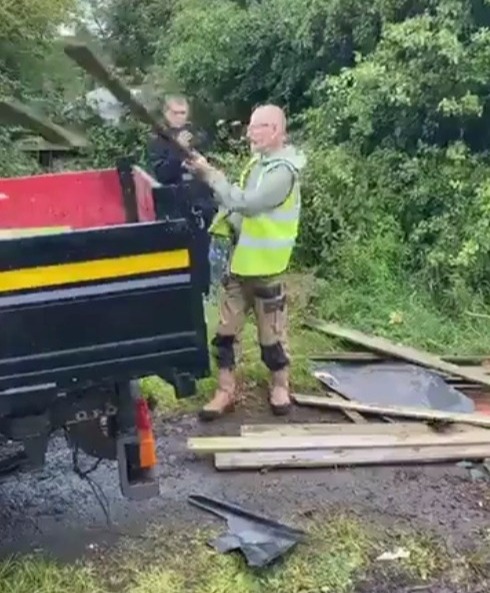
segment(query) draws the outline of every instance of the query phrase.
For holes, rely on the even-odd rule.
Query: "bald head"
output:
[[[251,116],[250,122],[248,127],[247,136],[251,144],[252,150],[265,154],[275,151],[283,147],[286,141],[286,133],[287,125],[285,113],[281,108],[275,105],[264,105],[255,109]]]

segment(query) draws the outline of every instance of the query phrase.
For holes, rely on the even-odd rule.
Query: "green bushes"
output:
[[[486,157],[473,155],[462,144],[452,144],[447,149],[422,147],[414,156],[395,150],[378,150],[365,157],[345,146],[312,151],[304,184],[302,233],[297,256],[302,263],[317,266],[321,275],[344,274],[348,259],[352,259],[352,267],[359,271],[359,256],[367,263],[367,253],[373,253],[370,267],[377,266],[391,270],[398,278],[412,276],[438,297],[445,296],[464,285],[470,290],[486,291],[488,287],[489,241],[489,194],[490,168]]]
[[[402,284],[430,293],[449,310],[457,311],[489,295],[490,249],[490,164],[487,151],[490,140],[490,2],[486,0],[375,0],[367,4],[364,0],[224,0],[175,0],[134,2],[127,0],[110,0],[110,15],[100,42],[130,77],[143,78],[157,99],[163,90],[181,90],[191,95],[202,120],[211,126],[217,118],[247,119],[255,104],[272,100],[287,108],[295,140],[303,145],[309,158],[303,185],[303,218],[295,266],[315,268],[320,277],[339,280],[351,289],[393,292]],[[109,166],[122,154],[134,154],[142,164],[147,130],[129,118],[117,130],[79,112],[72,115],[72,120],[83,124],[94,146],[69,166]],[[218,163],[235,176],[245,156],[241,142],[226,142],[218,130]],[[25,171],[30,162],[15,156],[12,171]],[[12,79],[5,69],[0,81]]]
[[[311,156],[305,187],[305,216],[299,256],[306,262],[318,265],[321,273],[345,275],[346,270],[356,270],[360,286],[367,281],[365,270],[374,278],[414,279],[446,304],[464,303],[463,296],[476,292],[489,293],[489,202],[490,164],[486,151],[490,128],[487,69],[490,55],[490,31],[478,24],[470,2],[441,1],[430,3],[429,11],[397,23],[385,23],[378,45],[371,54],[358,57],[355,65],[314,85],[315,106],[302,116]],[[488,17],[488,7],[481,5],[480,18]]]

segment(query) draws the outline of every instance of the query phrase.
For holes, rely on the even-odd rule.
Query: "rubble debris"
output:
[[[314,361],[357,361],[370,362],[393,361],[398,358],[387,354],[377,354],[373,352],[359,351],[340,351],[338,352],[330,352],[314,355],[310,357]],[[485,355],[445,355],[440,357],[443,361],[458,365],[469,366],[481,366],[487,369],[490,363],[490,354]]]
[[[410,556],[410,551],[400,547],[397,547],[394,551],[390,552],[390,551],[385,552],[376,558],[377,561],[390,561],[402,559],[408,559]]]
[[[490,458],[487,458],[477,463],[469,461],[462,461],[456,464],[458,466],[468,470],[470,475],[471,480],[474,482],[483,480],[489,482],[490,480]]]

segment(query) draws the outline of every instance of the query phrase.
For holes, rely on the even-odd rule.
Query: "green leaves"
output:
[[[370,53],[377,43],[384,10],[392,11],[392,7],[385,8],[384,2],[379,1],[368,7],[362,0],[277,0],[241,2],[230,0],[211,0],[205,3],[194,0],[183,0],[167,34],[161,38],[158,45],[155,68],[160,69],[164,78],[178,82],[180,87],[216,111],[230,117],[243,117],[255,103],[267,101],[277,102],[287,107],[291,115],[310,105],[309,90],[313,82],[328,74],[337,74],[341,68],[353,65],[355,52]]]
[[[318,116],[323,115],[328,133],[326,139],[337,141],[351,140],[357,142],[363,150],[371,151],[382,142],[406,150],[415,150],[419,140],[438,144],[457,139],[465,134],[465,127],[483,116],[486,102],[488,82],[482,75],[488,65],[488,29],[477,29],[465,11],[459,9],[464,2],[440,1],[436,11],[411,18],[399,23],[385,24],[381,40],[374,52],[357,62],[354,68],[347,70],[317,86],[315,97],[319,112],[315,118],[318,126]],[[472,32],[465,40],[461,31]],[[478,125],[489,126],[484,120]],[[334,125],[330,116],[335,113]]]
[[[105,2],[100,2],[98,9],[98,16],[104,24],[105,39],[107,47],[111,52],[114,63],[133,75],[145,73],[152,64],[154,55],[159,42],[165,37],[178,8],[179,0],[109,0]]]
[[[255,104],[274,101],[287,109],[295,139],[304,143],[309,159],[303,182],[303,209],[302,228],[296,257],[301,265],[312,265],[325,277],[335,274],[350,283],[396,283],[399,275],[415,275],[436,294],[462,294],[460,290],[486,287],[490,261],[490,77],[490,0],[326,0],[91,0],[86,0],[98,5],[104,48],[134,81],[141,82],[160,108],[162,92],[184,91],[195,100],[196,114],[202,121],[235,120],[246,121]],[[73,96],[82,94],[81,80],[71,82],[50,42],[51,31],[72,0],[34,0],[29,3],[0,0],[0,8],[12,5],[12,15],[25,21],[25,40],[18,36],[19,27],[11,17],[0,22],[1,89],[36,97],[53,114],[61,113],[62,97],[69,86]],[[72,118],[87,126],[94,147],[71,166],[110,166],[122,153],[133,152],[144,163],[145,129],[129,118],[117,130],[76,114]],[[231,175],[240,165],[245,142],[236,137],[231,141],[223,127],[217,133],[217,147],[227,146],[230,154],[214,156]],[[39,61],[50,60],[52,74],[45,78]],[[30,164],[19,157],[19,171]],[[54,56],[46,57],[46,42]]]

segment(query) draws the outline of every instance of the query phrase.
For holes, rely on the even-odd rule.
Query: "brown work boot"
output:
[[[229,412],[233,411],[235,403],[235,376],[233,370],[221,369],[220,368],[218,376],[218,386],[215,392],[213,399],[200,410],[199,415],[200,419],[206,421],[211,421],[220,417]]]
[[[291,401],[289,393],[289,372],[287,367],[283,369],[272,373],[272,382],[269,402],[272,410],[275,415],[286,415],[289,413],[291,406]]]

